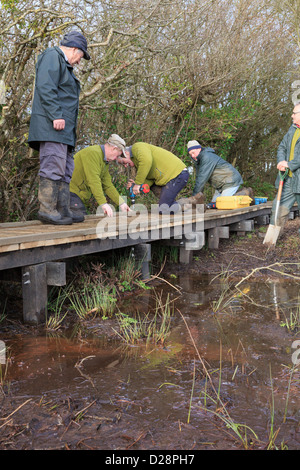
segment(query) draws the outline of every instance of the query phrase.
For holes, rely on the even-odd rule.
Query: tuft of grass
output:
[[[153,312],[149,311],[147,314],[143,315],[139,313],[133,318],[126,314],[120,312],[117,316],[119,331],[117,334],[128,344],[134,344],[142,340],[146,340],[146,343],[153,342],[157,344],[160,343],[163,345],[170,331],[170,327],[171,315],[173,311],[173,305],[168,295],[165,301],[162,298],[162,294],[156,294],[156,304]]]
[[[4,307],[3,308],[2,313],[0,313],[0,323],[4,321],[6,317],[5,311],[6,311],[7,302],[7,298],[6,298],[4,303]]]
[[[280,326],[286,327],[289,331],[293,332],[297,332],[300,328],[300,295],[298,295],[298,298],[296,310],[292,310],[290,311],[288,316],[287,317],[283,311],[283,313],[285,320],[280,322]]]
[[[140,270],[137,268],[135,260],[133,256],[127,257],[122,257],[117,260],[114,266],[110,267],[108,270],[108,275],[110,279],[119,289],[119,290],[123,292],[132,290],[133,286],[140,276]]]
[[[82,320],[86,319],[89,315],[101,315],[105,318],[111,316],[115,312],[117,299],[114,293],[109,286],[101,285],[92,285],[88,286],[84,286],[80,292],[73,291],[69,296],[70,303],[78,317]]]
[[[0,363],[0,390],[5,397],[6,392],[7,393],[9,393],[10,386],[10,382],[8,380],[8,371],[9,367],[10,359],[11,358],[7,357],[7,351],[5,351],[5,363]],[[2,354],[3,356],[3,352],[2,350]]]
[[[68,296],[68,290],[59,289],[58,295],[54,299],[54,289],[50,294],[48,304],[46,322],[46,329],[54,331],[60,328],[67,314],[67,310],[63,311],[63,307],[66,300]]]
[[[232,303],[235,299],[235,295],[232,290],[233,284],[230,280],[230,273],[227,271],[222,271],[221,274],[212,279],[211,284],[214,283],[217,277],[220,277],[221,292],[217,300],[212,301],[211,305],[214,315],[222,310],[223,311],[230,307]]]

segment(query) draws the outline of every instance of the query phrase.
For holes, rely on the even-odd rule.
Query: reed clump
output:
[[[155,293],[155,305],[153,310],[150,309],[146,314],[137,313],[134,318],[126,314],[119,312],[117,316],[119,331],[115,331],[126,343],[131,345],[143,340],[147,343],[151,342],[157,344],[164,344],[170,332],[171,317],[174,311],[174,305],[169,296],[164,300],[162,294],[163,293]]]

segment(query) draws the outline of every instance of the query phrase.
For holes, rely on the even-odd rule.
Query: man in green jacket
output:
[[[136,167],[136,175],[134,180],[129,180],[127,187],[133,186],[132,190],[137,196],[140,192],[140,186],[143,184],[148,184],[152,190],[157,187],[161,188],[159,200],[159,213],[176,213],[179,209],[179,204],[175,200],[177,195],[186,185],[189,177],[189,173],[184,163],[176,156],[172,153],[162,148],[143,142],[138,142],[127,148],[126,154],[126,158],[119,158],[118,162],[126,166]]]
[[[277,153],[277,170],[284,172],[288,169],[288,174],[284,181],[277,221],[274,220],[276,203],[276,199],[274,199],[270,221],[273,226],[276,221],[278,226],[283,227],[286,221],[288,214],[296,201],[300,209],[300,103],[296,103],[294,107],[292,115],[292,119],[293,123],[279,145]],[[274,187],[278,188],[280,179],[278,174]]]
[[[83,214],[71,212],[69,206],[69,186],[74,166],[72,154],[75,148],[77,119],[79,104],[80,84],[73,72],[73,68],[83,58],[89,61],[90,57],[87,51],[87,41],[81,33],[76,31],[72,31],[65,35],[59,47],[52,47],[47,49],[39,55],[37,60],[34,96],[30,123],[28,143],[31,148],[39,151],[40,161],[39,178],[39,195],[40,209],[38,213],[38,218],[45,223],[58,224],[69,224],[73,222],[80,222],[84,220]]]
[[[75,212],[78,210],[86,215],[86,210],[85,205],[93,195],[97,202],[102,208],[105,214],[110,217],[114,214],[111,207],[107,202],[105,194],[111,199],[114,204],[120,206],[120,211],[130,211],[129,207],[121,197],[112,182],[109,172],[109,162],[114,161],[121,155],[125,155],[125,141],[116,134],[112,134],[104,145],[94,145],[81,150],[74,155],[74,170],[70,185],[71,201],[70,208]]]

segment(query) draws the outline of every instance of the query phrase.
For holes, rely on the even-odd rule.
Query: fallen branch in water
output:
[[[278,269],[274,269],[274,267],[279,266],[291,266],[293,265],[300,266],[300,263],[295,262],[289,263],[281,263],[277,262],[267,266],[263,266],[252,269],[252,271],[246,276],[239,281],[235,286],[236,288],[242,283],[246,280],[250,278],[253,274],[261,270],[268,270],[276,273],[279,274],[290,277],[296,280],[300,281],[300,276],[295,276],[295,275],[284,272]]]

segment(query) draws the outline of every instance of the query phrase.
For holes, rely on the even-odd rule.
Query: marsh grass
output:
[[[0,323],[5,320],[6,316],[6,312],[5,314],[7,303],[7,297],[4,302],[4,306],[3,307],[2,312],[0,312]]]
[[[202,392],[205,402],[205,406],[201,407],[204,411],[210,413],[215,417],[219,419],[225,424],[226,428],[233,432],[243,446],[246,451],[253,445],[253,439],[258,440],[258,436],[256,434],[253,429],[246,425],[247,424],[238,423],[234,420],[228,411],[225,404],[220,399],[220,395],[216,398],[209,394],[205,391]],[[214,406],[214,410],[208,405],[213,404]]]
[[[114,254],[108,266],[102,263],[91,263],[88,268],[76,268],[73,274],[73,279],[71,283],[68,287],[57,289],[56,287],[50,292],[47,311],[46,326],[46,330],[56,331],[61,327],[68,312],[74,312],[81,321],[93,315],[95,316],[99,315],[104,319],[108,318],[118,311],[117,304],[123,292],[131,292],[135,289],[151,289],[140,278],[140,270],[131,252],[127,252],[122,256]]]
[[[108,272],[109,282],[114,284],[121,292],[127,291],[131,291],[140,277],[140,265],[137,266],[135,259],[131,252],[130,252],[127,257],[121,257],[116,259],[114,265],[108,268]]]
[[[244,449],[249,449],[253,443],[253,439],[258,439],[256,434],[250,427],[245,424],[235,422],[235,421],[227,410],[226,404],[222,399],[221,395],[222,375],[222,346],[220,343],[220,364],[219,369],[213,371],[209,371],[199,353],[187,324],[185,320],[186,327],[187,327],[198,356],[203,367],[205,375],[205,383],[204,388],[200,393],[199,399],[203,401],[203,406],[199,404],[195,408],[211,414],[216,418],[218,418],[225,424],[227,429],[231,430],[243,445]],[[196,371],[194,362],[194,369],[191,396],[187,422],[190,423],[191,419],[191,414],[192,402],[195,385],[195,379]],[[212,376],[214,373],[218,373],[218,385],[216,389],[214,381]],[[207,391],[211,389],[211,393]]]
[[[104,318],[110,317],[115,312],[116,308],[117,298],[113,289],[109,286],[98,284],[85,286],[79,291],[74,291],[69,294],[68,299],[73,309],[78,317],[83,320],[92,315],[100,315]]]
[[[278,450],[276,449],[286,450],[287,446],[284,441],[278,442],[281,425],[276,424],[275,417],[275,406],[273,380],[270,367],[270,385],[271,389],[270,408],[270,414],[267,441],[263,441],[259,439],[255,431],[245,423],[238,422],[228,409],[228,402],[222,398],[222,345],[220,342],[220,364],[218,369],[209,369],[209,366],[200,354],[187,323],[181,312],[179,311],[183,319],[198,357],[203,368],[205,379],[205,383],[199,394],[199,398],[196,405],[192,405],[196,382],[196,369],[194,360],[194,367],[187,421],[188,425],[192,420],[192,409],[199,410],[212,415],[214,419],[218,419],[225,424],[226,432],[229,430],[230,435],[238,440],[245,450],[252,449],[258,444],[268,450]],[[282,424],[286,423],[288,409],[288,405],[294,372],[298,369],[294,367],[290,369],[286,401]],[[234,381],[237,373],[237,366],[236,366],[231,380]]]
[[[300,295],[298,295],[297,305],[295,309],[291,309],[288,315],[286,315],[282,310],[282,314],[284,317],[284,321],[281,321],[280,326],[286,327],[289,331],[297,333],[300,328]]]
[[[69,289],[63,289],[61,287],[56,295],[56,289],[52,289],[50,292],[47,309],[46,323],[45,326],[47,330],[57,331],[61,327],[64,320],[67,314],[67,310],[63,308],[69,293]]]
[[[0,390],[2,393],[4,395],[9,392],[10,382],[9,384],[8,377],[9,363],[11,362],[11,358],[9,357],[8,352],[9,351],[5,350],[5,363],[0,363]],[[3,356],[3,352],[2,350],[2,354]]]
[[[145,314],[138,312],[134,318],[133,318],[126,314],[120,312],[117,315],[119,330],[115,332],[128,344],[134,344],[145,339],[147,343],[152,342],[157,344],[159,343],[164,344],[165,341],[170,332],[170,326],[171,316],[174,311],[173,303],[170,299],[169,294],[165,300],[163,300],[162,294],[155,293],[155,306],[153,310],[148,312]]]
[[[210,282],[210,284],[214,284],[218,280],[220,283],[220,293],[217,299],[212,301],[211,305],[212,309],[215,314],[226,310],[231,307],[236,300],[237,293],[234,289],[234,283],[230,279],[231,273],[227,270],[225,271],[222,269],[221,273],[213,278]]]
[[[5,395],[5,390],[9,391],[9,382],[7,381],[8,367],[9,369],[8,362],[7,360],[5,364],[0,364],[0,389],[3,395]]]

